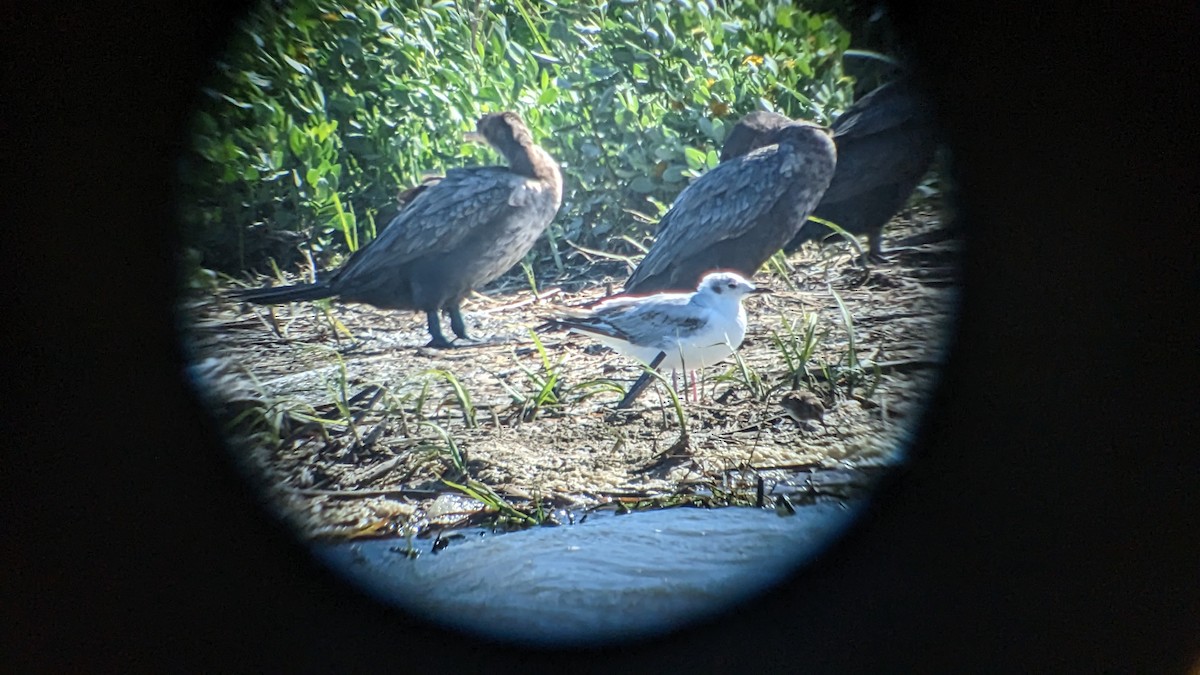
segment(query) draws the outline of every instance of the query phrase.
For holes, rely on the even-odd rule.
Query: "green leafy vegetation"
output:
[[[427,372],[427,374],[446,381],[452,388],[454,400],[462,411],[463,421],[467,428],[473,428],[477,427],[476,418],[476,409],[471,399],[469,391],[454,373],[443,369],[434,369]]]
[[[792,389],[798,389],[802,381],[809,381],[806,367],[816,351],[820,338],[817,333],[818,322],[816,313],[808,313],[797,319],[789,319],[781,314],[780,321],[783,327],[783,332],[771,330],[771,340],[779,354],[786,370],[785,378]]]
[[[465,495],[480,502],[487,508],[501,517],[496,524],[503,524],[520,527],[541,524],[545,519],[545,515],[542,510],[540,501],[535,502],[532,514],[527,514],[515,508],[506,500],[495,492],[490,486],[475,480],[469,480],[464,485],[443,479],[445,485],[460,492]]]
[[[323,0],[297,0],[281,10],[265,2],[243,20],[202,95],[181,177],[180,205],[190,265],[229,273],[268,269],[271,258],[292,269],[309,250],[322,268],[369,242],[395,212],[396,194],[431,172],[497,161],[489,150],[461,143],[462,136],[482,113],[507,109],[519,111],[538,140],[561,162],[566,182],[563,208],[530,259],[538,275],[562,271],[566,243],[619,256],[638,253],[659,214],[691,178],[714,166],[727,130],[743,114],[759,107],[824,122],[849,104],[851,80],[843,75],[841,59],[850,37],[831,16],[806,12],[783,0],[677,1],[550,4],[516,0],[481,3]]]
[[[855,397],[855,389],[866,385],[867,392],[860,392],[860,398],[870,398],[880,381],[881,373],[879,366],[872,360],[864,361],[860,356],[857,336],[851,313],[838,292],[831,285],[828,289],[837,305],[847,336],[847,349],[838,362],[833,364],[824,364],[822,368],[825,379],[832,385],[842,381],[846,387],[846,397],[851,398]]]
[[[532,369],[517,365],[525,378],[527,389],[518,388],[511,386],[498,377],[497,380],[512,399],[515,418],[521,421],[533,421],[545,406],[558,405],[561,401],[561,391],[560,380],[562,373],[561,369],[565,356],[560,358],[558,362],[552,364],[545,348],[536,331],[530,329],[529,334],[538,355],[540,368]]]

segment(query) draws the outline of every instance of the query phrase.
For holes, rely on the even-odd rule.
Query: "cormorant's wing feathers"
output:
[[[822,205],[854,199],[873,189],[894,184],[904,176],[917,178],[925,173],[936,149],[936,130],[929,126],[910,125],[856,140],[853,144],[844,143],[839,154],[838,170],[822,198]]]
[[[885,132],[908,123],[929,123],[930,113],[927,102],[906,82],[898,81],[883,85],[858,100],[831,125],[836,139],[840,141],[846,138],[860,138]]]
[[[502,167],[473,167],[451,170],[438,180],[423,187],[407,206],[403,208],[361,255],[352,256],[338,276],[347,277],[361,273],[368,274],[379,265],[397,265],[425,255],[453,250],[474,232],[524,204],[530,179]]]
[[[656,275],[674,263],[697,253],[717,242],[742,236],[788,191],[796,188],[797,174],[803,164],[803,158],[787,144],[768,146],[722,163],[698,178],[681,192],[660,223],[656,242],[627,282],[626,287],[632,287],[641,279]]]
[[[912,86],[903,80],[881,86],[862,98],[843,114],[833,125],[839,153],[836,174],[822,198],[823,205],[854,199],[873,189],[895,183],[901,176],[911,176],[915,179],[927,169],[936,146],[936,131],[929,105]]]

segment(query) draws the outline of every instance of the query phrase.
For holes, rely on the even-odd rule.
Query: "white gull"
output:
[[[743,341],[746,329],[746,313],[741,301],[749,294],[763,292],[736,272],[720,271],[705,275],[693,293],[662,293],[644,296],[620,296],[601,302],[587,313],[557,318],[553,323],[590,336],[620,353],[653,367],[663,367],[678,371],[692,371],[728,359]],[[628,404],[639,388],[636,384],[624,404]]]

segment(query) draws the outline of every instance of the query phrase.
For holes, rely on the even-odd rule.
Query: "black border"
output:
[[[545,654],[479,643],[424,627],[355,595],[302,555],[227,466],[182,380],[172,318],[174,229],[169,186],[186,113],[237,2],[172,7],[130,0],[71,8],[50,3],[6,10],[3,31],[6,185],[5,252],[7,434],[3,459],[3,623],[7,666],[41,670],[417,669],[729,670],[750,665],[809,671],[1049,669],[1178,672],[1200,659],[1197,534],[1196,332],[1190,327],[1200,276],[1195,237],[1197,200],[1196,3],[1064,8],[1051,3],[896,3],[891,12],[925,66],[920,73],[938,102],[959,168],[969,242],[959,342],[919,438],[917,461],[881,495],[875,516],[789,584],[715,623],[650,643],[590,652]]]

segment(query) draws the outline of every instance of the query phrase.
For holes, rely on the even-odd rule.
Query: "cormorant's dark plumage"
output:
[[[401,191],[397,196],[397,204],[400,210],[404,208],[429,187],[435,185],[442,180],[443,176],[437,175],[425,175],[419,184]]]
[[[906,79],[886,84],[870,92],[839,116],[832,126],[838,157],[835,175],[812,215],[833,222],[852,234],[868,234],[870,255],[877,258],[882,250],[882,227],[903,206],[930,166],[937,146],[937,134],[932,114],[923,98]],[[730,135],[722,152],[722,160],[737,156],[763,144],[758,137],[767,138],[774,129],[790,122],[786,117],[767,113],[743,127],[741,122]],[[826,237],[831,231],[823,225],[809,220],[786,246],[792,252],[806,241]]]
[[[534,143],[528,129],[514,112],[491,114],[479,120],[473,140],[484,140],[505,156],[509,167],[477,167],[449,170],[443,178],[427,180],[406,195],[410,200],[371,244],[352,255],[329,279],[315,283],[237,292],[234,297],[261,305],[333,297],[387,309],[420,310],[426,312],[432,347],[447,347],[451,345],[440,329],[439,310],[449,313],[452,330],[459,338],[468,338],[460,307],[461,299],[474,288],[502,275],[528,252],[556,214],[561,202],[562,180],[558,165],[545,151]]]
[[[809,123],[790,122],[770,131],[756,149],[718,165],[684,189],[660,222],[656,241],[624,286],[627,293],[647,293],[670,290],[690,292],[705,273],[718,268],[732,270],[748,278],[796,233],[824,192],[835,171],[836,151],[827,129]]]

